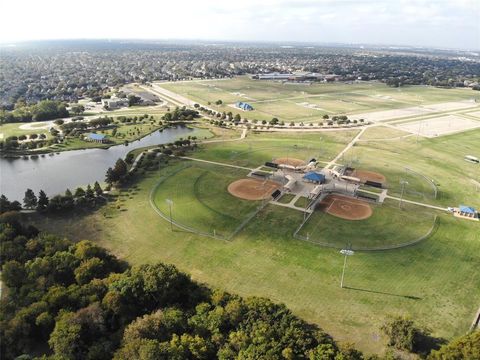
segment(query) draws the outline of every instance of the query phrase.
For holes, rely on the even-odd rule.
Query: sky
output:
[[[195,39],[221,41],[263,41],[364,44],[379,44],[436,47],[480,50],[480,0],[234,0],[83,0],[79,1],[63,0],[1,0],[0,5],[2,16],[0,23],[0,43],[9,43],[30,40],[69,39]]]

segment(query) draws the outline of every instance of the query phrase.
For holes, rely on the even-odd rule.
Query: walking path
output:
[[[367,126],[363,128],[362,129],[342,151],[332,160],[324,167],[327,169],[328,169],[334,164],[356,143],[366,130],[370,126]]]
[[[393,196],[385,195],[384,198],[390,199],[403,202],[412,204],[429,208],[442,211],[448,212],[448,209],[443,207],[433,205],[414,201],[405,199],[398,198]],[[371,194],[378,196],[380,194],[368,190],[362,189],[362,193],[363,192]]]
[[[182,156],[177,156],[177,158],[181,158],[182,159],[195,161],[200,162],[207,163],[220,166],[228,167],[246,170],[251,171],[255,170],[250,168],[234,165],[217,162],[206,160],[195,158],[188,157]]]

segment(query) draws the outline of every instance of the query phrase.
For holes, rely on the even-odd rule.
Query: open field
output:
[[[433,335],[449,338],[466,333],[478,306],[480,291],[478,264],[480,260],[480,234],[478,223],[460,220],[448,214],[439,214],[438,223],[431,236],[412,246],[383,252],[358,252],[349,259],[344,290],[339,287],[343,258],[338,251],[294,238],[293,234],[303,219],[303,212],[271,204],[260,211],[232,241],[228,242],[193,234],[177,228],[170,232],[169,224],[152,209],[149,201],[151,192],[160,181],[164,180],[155,192],[156,202],[164,214],[169,210],[164,198],[175,196],[173,211],[191,224],[205,227],[206,231],[213,231],[212,226],[230,231],[256,203],[233,198],[225,189],[231,181],[244,176],[244,171],[223,167],[219,173],[218,166],[196,165],[183,168],[192,162],[173,160],[156,171],[147,173],[134,187],[121,191],[117,200],[94,214],[54,220],[42,218],[35,219],[40,228],[77,239],[91,238],[133,264],[158,261],[173,263],[196,279],[242,295],[265,296],[284,303],[305,319],[318,324],[340,341],[354,342],[365,352],[382,352],[387,344],[379,329],[388,314],[405,314],[433,330]],[[372,127],[363,134],[370,141],[360,142],[351,148],[339,162],[352,164],[356,168],[378,172],[386,176],[390,196],[400,196],[401,190],[400,179],[409,181],[403,198],[444,206],[467,202],[471,206],[480,207],[480,196],[471,180],[479,178],[479,167],[463,160],[465,154],[477,155],[480,129],[438,138],[421,138],[411,137],[396,139],[401,132],[391,129]],[[250,134],[242,141],[202,144],[189,157],[254,168],[275,158],[317,159],[330,162],[359,131],[339,131],[326,133],[292,134]],[[318,212],[312,216],[310,226],[319,228],[311,231],[322,242],[336,242],[335,246],[343,246],[348,238],[355,239],[357,246],[395,244],[425,233],[431,228],[435,211],[408,204],[400,211],[395,200],[387,199],[383,206],[375,207],[371,217],[362,221],[348,221]],[[438,186],[438,197],[434,198],[433,183]],[[259,95],[242,90],[248,96]],[[374,140],[386,136],[388,141]],[[416,172],[406,171],[405,166]]]
[[[407,86],[399,88],[391,88],[382,83],[372,82],[311,84],[311,85],[252,80],[247,77],[240,77],[232,79],[217,81],[198,81],[163,83],[157,85],[191,100],[219,111],[236,111],[230,106],[238,101],[246,101],[254,107],[253,111],[240,113],[249,119],[266,120],[276,117],[286,122],[291,121],[315,122],[322,121],[322,115],[359,114],[351,118],[363,118],[374,121],[386,120],[390,115],[394,118],[473,107],[479,105],[468,101],[480,96],[471,90],[465,89],[442,89],[425,86]],[[218,106],[213,103],[218,100],[222,100],[223,104]]]
[[[238,142],[215,143],[209,144],[203,144],[199,147],[209,151],[203,151],[195,152],[192,156],[199,159],[216,161],[246,167],[255,168],[267,161],[271,161],[277,158],[296,158],[305,161],[309,161],[312,157],[322,161],[327,161],[333,158],[336,154],[342,150],[345,146],[358,132],[356,129],[349,131],[329,132],[321,133],[277,134],[267,133],[249,134],[244,141]]]
[[[344,162],[351,163],[357,168],[366,169],[378,172],[386,176],[387,180],[388,194],[394,196],[401,196],[401,185],[400,180],[405,180],[409,183],[405,187],[405,198],[413,200],[439,204],[445,206],[454,206],[466,202],[475,207],[480,207],[480,195],[471,180],[480,179],[480,166],[464,161],[464,156],[468,154],[479,157],[478,142],[480,138],[480,128],[463,133],[454,134],[436,138],[421,138],[411,137],[389,141],[377,141],[359,142],[345,154]],[[437,199],[434,199],[434,183],[438,190]],[[376,128],[366,130],[367,134]],[[406,169],[411,169],[416,173]]]
[[[456,115],[445,115],[447,116],[442,116],[403,123],[396,125],[399,129],[415,134],[427,137],[433,137],[472,129],[480,127],[480,121],[472,120],[468,118]]]
[[[5,139],[11,136],[15,136],[35,134],[44,134],[48,137],[47,138],[51,137],[49,131],[44,129],[34,128],[26,130],[27,129],[22,129],[19,127],[23,124],[21,123],[11,123],[7,124],[4,124],[0,125],[0,134],[2,134],[2,136],[0,136],[0,140]]]

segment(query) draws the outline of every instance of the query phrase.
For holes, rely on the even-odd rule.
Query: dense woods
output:
[[[173,266],[161,263],[143,265],[131,267],[94,243],[86,240],[74,243],[64,238],[42,233],[32,226],[22,226],[17,220],[18,214],[8,211],[0,217],[0,245],[3,289],[0,317],[1,359],[8,359],[202,359],[298,359],[339,360],[382,359],[377,356],[365,356],[349,344],[339,345],[321,329],[300,319],[284,306],[263,298],[244,298],[199,284]],[[428,355],[429,360],[480,359],[480,332],[476,331],[454,340]],[[409,322],[396,320],[387,324],[391,344],[396,348],[408,348],[418,333]],[[389,352],[383,359],[397,359],[395,352]]]
[[[286,307],[262,298],[244,298],[208,288],[191,280],[189,276],[177,270],[174,266],[161,263],[129,267],[102,248],[89,241],[73,242],[46,234],[40,234],[36,228],[20,226],[8,213],[3,215],[0,227],[2,278],[6,290],[1,309],[1,354],[3,359],[13,359],[22,354],[39,354],[45,350],[50,359],[182,359],[287,358],[324,358],[322,354],[329,354],[338,359],[342,351],[332,339],[320,329],[294,316]],[[343,351],[356,355],[348,358],[361,358],[359,353],[349,348]]]

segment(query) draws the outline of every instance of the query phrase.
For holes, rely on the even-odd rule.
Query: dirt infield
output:
[[[281,184],[273,181],[266,181],[255,179],[247,178],[249,179],[243,179],[237,180],[228,185],[228,189],[229,193],[236,197],[247,200],[260,200],[269,198],[273,192],[281,187]]]
[[[352,198],[347,197],[338,195],[329,195],[319,204],[318,209],[325,211],[327,213],[340,218],[348,220],[363,220],[368,218],[372,215],[373,211],[372,209],[366,202]]]
[[[273,162],[277,164],[289,165],[294,166],[298,166],[305,165],[305,162],[299,159],[293,158],[278,158],[273,161]]]
[[[352,174],[351,176],[359,178],[362,182],[371,181],[375,182],[382,183],[382,184],[386,182],[386,180],[385,176],[379,173],[369,171],[361,170],[355,170]]]

